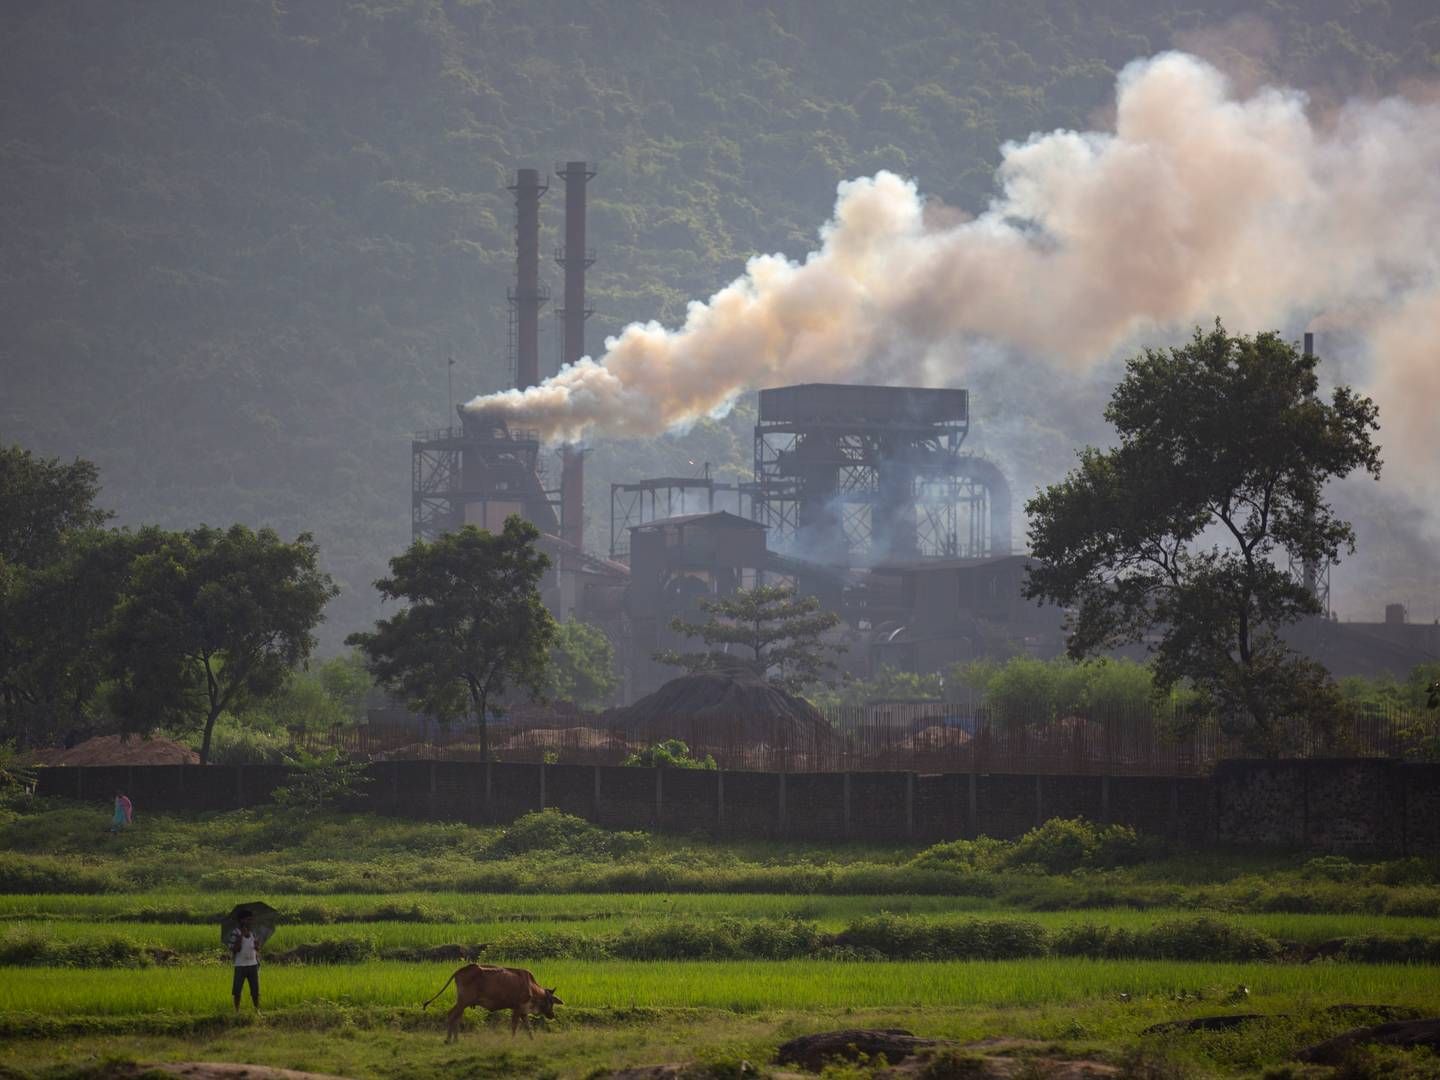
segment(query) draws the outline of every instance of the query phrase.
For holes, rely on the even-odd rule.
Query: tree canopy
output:
[[[570,701],[582,707],[598,708],[609,704],[620,684],[620,679],[615,669],[614,648],[605,633],[598,627],[572,617],[557,625],[555,644],[551,651],[547,695],[557,699]]]
[[[1185,678],[1207,694],[1230,725],[1249,734],[1257,749],[1273,749],[1280,721],[1295,716],[1316,718],[1336,704],[1323,669],[1292,654],[1278,634],[1283,625],[1320,611],[1317,600],[1287,569],[1288,559],[1336,563],[1341,550],[1353,548],[1353,532],[1324,499],[1325,482],[1361,470],[1378,477],[1377,410],[1371,401],[1340,385],[1325,399],[1318,394],[1317,360],[1273,333],[1231,337],[1218,320],[1212,331],[1197,330],[1188,345],[1166,350],[1148,349],[1130,361],[1105,413],[1120,439],[1112,450],[1084,449],[1077,469],[1027,502],[1031,547],[1037,561],[1029,572],[1025,595],[1074,608],[1067,648],[1076,659],[1159,635],[1153,647],[1155,683],[1163,692]]]
[[[346,641],[361,650],[376,681],[403,697],[414,710],[448,721],[473,714],[479,722],[482,758],[489,759],[488,716],[495,701],[511,687],[538,698],[545,690],[549,652],[557,637],[557,625],[541,600],[539,587],[550,560],[535,547],[540,534],[533,525],[512,514],[499,534],[467,526],[431,542],[418,541],[390,562],[391,574],[375,583],[385,600],[403,600],[407,606],[392,616],[378,621],[373,631],[353,634]]]
[[[109,628],[109,651],[118,717],[135,731],[157,725],[174,729],[202,729],[201,762],[207,762],[215,721],[223,711],[241,711],[250,698],[276,692],[312,651],[324,606],[338,592],[328,575],[317,569],[318,550],[308,533],[286,543],[272,530],[236,525],[224,530],[203,526],[179,534],[144,529],[138,537],[143,549],[131,565],[124,591]]]
[[[671,625],[676,634],[699,639],[710,648],[703,652],[683,653],[671,650],[657,653],[656,660],[694,672],[741,663],[776,686],[796,693],[821,679],[837,666],[829,654],[836,651],[822,640],[823,634],[840,624],[839,614],[820,610],[820,601],[812,596],[799,597],[793,587],[762,585],[727,596],[701,598],[698,608],[711,617],[699,624],[676,617]]]
[[[70,463],[43,459],[18,446],[0,447],[0,736],[31,742],[45,731],[86,725],[101,678],[98,633],[108,618],[129,559],[126,541],[99,528],[110,514],[94,505],[99,492],[98,471],[91,461],[77,460]]]

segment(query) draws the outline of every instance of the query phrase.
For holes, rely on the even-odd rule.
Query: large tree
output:
[[[17,738],[23,743],[41,739],[58,725],[72,726],[84,720],[97,686],[97,632],[109,615],[124,558],[114,558],[123,543],[98,527],[111,515],[95,506],[99,475],[93,463],[39,458],[18,446],[0,447],[0,738]]]
[[[467,526],[429,543],[417,540],[406,552],[390,561],[391,575],[375,583],[384,600],[402,600],[408,605],[391,617],[377,621],[375,631],[352,634],[346,641],[360,649],[378,683],[403,696],[411,708],[447,721],[472,714],[479,720],[482,759],[489,760],[488,717],[493,701],[513,686],[537,698],[544,692],[549,651],[556,638],[556,623],[542,602],[539,587],[550,560],[534,546],[540,534],[533,525],[512,514],[499,534]]]
[[[1353,532],[1324,499],[1325,482],[1361,470],[1378,477],[1381,461],[1371,434],[1378,429],[1376,405],[1342,385],[1321,398],[1314,359],[1272,333],[1232,337],[1217,320],[1213,331],[1198,330],[1184,347],[1146,351],[1130,360],[1105,412],[1120,441],[1111,450],[1084,449],[1077,469],[1027,502],[1031,548],[1037,561],[1030,571],[1025,595],[1074,609],[1067,648],[1075,659],[1153,637],[1155,683],[1162,693],[1184,678],[1208,695],[1228,725],[1245,733],[1256,750],[1275,751],[1282,720],[1326,712],[1335,702],[1323,669],[1290,653],[1280,636],[1281,627],[1320,610],[1316,597],[1287,572],[1288,559],[1333,565],[1342,549],[1353,550]]]
[[[315,644],[313,633],[336,589],[329,576],[317,568],[318,549],[308,533],[286,543],[273,531],[236,525],[224,530],[204,526],[178,534],[144,529],[137,537],[143,549],[133,562],[109,632],[116,705],[121,722],[133,729],[156,724],[173,729],[202,729],[201,763],[208,762],[214,723],[222,712],[240,712],[252,698],[274,693],[309,656]]]
[[[664,651],[655,655],[657,660],[693,671],[713,669],[734,663],[736,657],[759,676],[792,693],[818,681],[837,666],[828,654],[834,650],[823,641],[823,635],[841,622],[837,614],[821,610],[818,598],[798,595],[792,587],[763,585],[722,597],[701,598],[699,608],[710,617],[704,623],[693,623],[677,617],[670,624],[675,633],[698,639],[711,648],[703,652]]]

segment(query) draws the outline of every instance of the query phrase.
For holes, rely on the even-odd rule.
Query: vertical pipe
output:
[[[516,386],[522,390],[540,382],[538,336],[539,310],[545,298],[539,286],[539,202],[547,188],[540,183],[538,169],[529,168],[518,170],[515,183],[508,188],[515,196],[517,271],[516,285],[509,298],[516,309]]]
[[[587,316],[585,274],[592,261],[586,246],[586,185],[595,174],[584,161],[569,161],[558,175],[565,185],[565,243],[558,260],[564,271],[564,307],[563,312],[561,366],[574,363],[585,355],[584,329]],[[562,451],[561,504],[561,537],[578,548],[583,548],[584,518],[584,467],[583,452],[579,447],[566,446]]]

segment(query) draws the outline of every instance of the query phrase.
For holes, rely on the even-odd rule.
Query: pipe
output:
[[[515,182],[507,189],[514,193],[516,208],[516,236],[517,270],[516,285],[510,295],[516,318],[516,386],[523,390],[540,382],[538,335],[540,307],[548,297],[539,286],[539,200],[549,188],[540,183],[538,169],[518,169]]]
[[[585,275],[593,260],[586,247],[586,191],[588,182],[595,174],[584,161],[569,161],[557,174],[565,185],[565,244],[556,258],[564,270],[564,307],[562,313],[562,341],[561,366],[579,361],[585,354],[584,331],[586,320],[591,312],[586,308]],[[579,548],[584,548],[584,451],[575,445],[562,448],[561,503],[562,538]]]
[[[957,474],[969,477],[984,486],[987,492],[990,533],[990,556],[1009,556],[1012,552],[1011,493],[1008,480],[998,466],[987,459],[972,455],[964,455],[959,460]]]

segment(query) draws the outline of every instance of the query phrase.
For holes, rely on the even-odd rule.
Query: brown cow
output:
[[[465,1011],[470,1006],[477,1005],[491,1013],[510,1008],[512,1037],[523,1020],[527,1036],[534,1037],[527,1017],[533,1010],[548,1019],[554,1019],[553,1006],[565,1004],[555,994],[555,990],[542,988],[528,970],[514,968],[478,965],[471,963],[457,970],[436,995],[424,1003],[422,1009],[427,1007],[454,981],[458,999],[448,1015],[447,1043],[455,1039]]]

